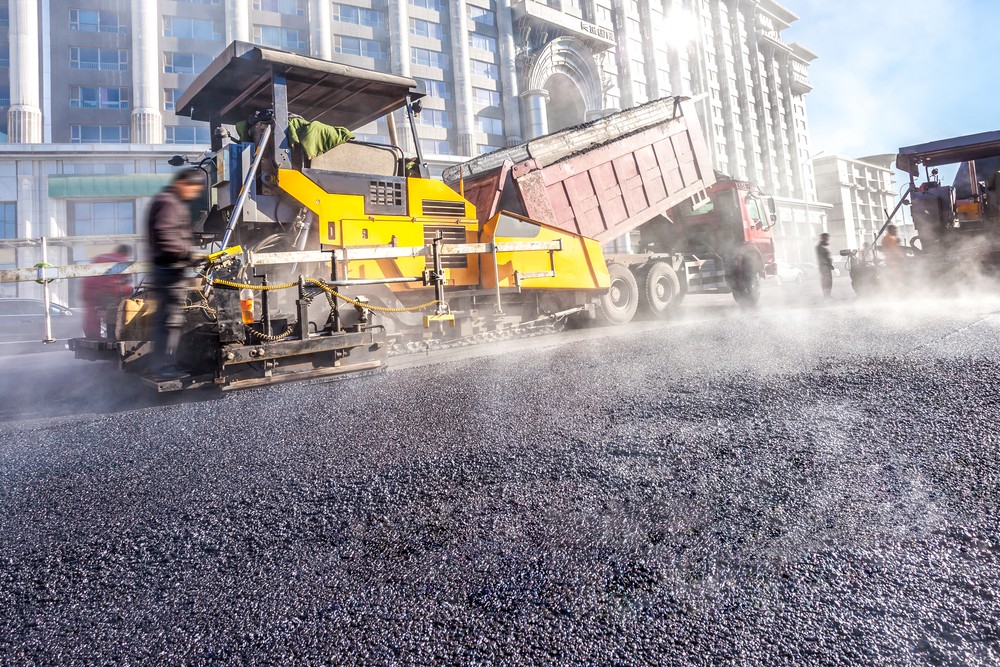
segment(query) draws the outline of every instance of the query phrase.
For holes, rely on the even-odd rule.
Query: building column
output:
[[[456,134],[457,144],[454,148],[455,154],[470,157],[476,154],[474,150],[475,117],[472,97],[471,68],[469,49],[469,34],[465,0],[449,0],[448,7],[451,31],[452,53],[456,106]]]
[[[632,73],[632,64],[629,58],[629,31],[628,10],[623,0],[612,0],[612,19],[615,32],[615,55],[620,93],[620,106],[625,109],[633,107],[636,103],[635,88]]]
[[[250,0],[225,0],[227,43],[235,41],[251,42],[250,25]]]
[[[39,3],[35,0],[12,0],[9,5],[10,83],[11,105],[8,112],[8,143],[42,143],[42,116],[40,106],[40,58]]]
[[[411,58],[409,36],[409,25],[408,2],[388,2],[388,29],[390,44],[390,67],[393,74],[406,77],[411,77]],[[397,133],[397,140],[401,149],[408,154],[412,153],[415,149],[408,124],[404,122],[398,122],[405,118],[401,113],[395,112],[392,117],[396,119]]]
[[[332,43],[331,4],[330,0],[310,0],[310,55],[325,60],[332,60]]]
[[[548,134],[547,108],[547,102],[549,98],[549,92],[543,89],[535,89],[522,92],[521,97],[524,102],[524,108],[525,138],[529,140]]]
[[[131,116],[131,142],[141,144],[160,144],[164,142],[162,116],[160,112],[159,64],[160,60],[158,19],[157,4],[143,0],[132,0],[131,7],[133,22],[132,52],[133,72],[133,110]]]
[[[662,53],[661,49],[662,37],[657,36],[653,26],[663,22],[662,4],[656,0],[658,12],[654,12],[650,0],[639,0],[640,25],[643,33],[641,42],[642,46],[647,88],[646,99],[651,100],[658,99],[662,94],[662,83],[659,79],[659,67],[662,63]],[[654,15],[659,20],[654,22]]]
[[[740,127],[748,181],[761,185],[762,175],[753,134],[754,124],[751,120],[750,97],[755,86],[749,79],[748,74],[751,70],[750,64],[745,56],[742,46],[749,38],[749,33],[754,31],[752,13],[745,17],[740,8],[740,2],[738,0],[728,6],[729,27],[734,58],[734,71],[741,122]]]
[[[500,78],[504,116],[504,126],[507,133],[507,145],[512,146],[521,143],[521,121],[520,110],[518,102],[519,96],[517,71],[516,66],[516,50],[510,0],[497,0],[496,7],[496,13],[498,32],[498,46],[500,54]]]
[[[793,196],[794,192],[789,186],[786,164],[795,162],[790,160],[785,149],[784,136],[781,119],[782,111],[776,80],[777,74],[777,67],[774,56],[774,46],[768,45],[763,50],[765,65],[765,75],[770,112],[769,130],[767,134],[768,142],[774,148],[777,165],[777,171],[774,175],[772,189],[773,193],[788,196]]]

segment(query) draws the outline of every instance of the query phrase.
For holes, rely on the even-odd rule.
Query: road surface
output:
[[[1000,469],[996,425],[1000,420],[1000,299],[962,294],[930,301],[854,301],[838,281],[834,301],[822,302],[815,283],[768,289],[762,309],[742,312],[726,297],[691,298],[675,321],[563,334],[394,359],[391,371],[363,378],[170,399],[165,403],[61,353],[5,359],[0,429],[0,664],[324,664],[993,665],[1000,662]]]

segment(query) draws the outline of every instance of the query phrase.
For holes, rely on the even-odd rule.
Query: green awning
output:
[[[49,175],[48,180],[48,196],[54,198],[129,198],[153,196],[165,187],[173,178],[173,174],[162,174],[86,175]]]

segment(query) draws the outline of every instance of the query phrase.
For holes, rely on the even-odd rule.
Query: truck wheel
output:
[[[736,302],[742,306],[747,307],[755,307],[759,300],[761,288],[760,276],[756,262],[751,259],[745,257],[741,263],[741,274],[733,286],[733,295]]]
[[[629,269],[622,265],[613,263],[608,265],[610,276],[610,286],[608,292],[600,297],[597,312],[598,320],[604,324],[619,325],[625,324],[631,321],[635,314],[638,306],[638,287],[635,277]]]
[[[641,291],[643,308],[657,318],[664,317],[676,308],[683,299],[679,280],[673,268],[665,262],[659,261],[653,263],[641,274],[643,278]]]

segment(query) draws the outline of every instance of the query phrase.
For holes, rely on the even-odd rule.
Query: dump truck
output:
[[[575,318],[623,323],[635,315],[641,281],[647,310],[661,315],[686,292],[730,290],[749,303],[773,255],[763,197],[747,183],[717,182],[695,117],[686,99],[667,98],[465,164],[450,184],[430,177],[416,130],[422,94],[414,80],[235,41],[189,86],[177,104],[177,113],[211,125],[212,149],[193,164],[205,173],[206,197],[196,206],[195,231],[208,256],[192,276],[178,363],[190,369],[189,377],[160,380],[151,373],[154,303],[143,289],[109,309],[105,336],[71,340],[77,358],[113,360],[162,392],[215,385],[223,390],[382,368],[391,350],[520,330]],[[146,263],[125,263],[0,271],[0,280],[40,280],[149,271]],[[644,251],[606,256],[600,244],[635,231]],[[351,132],[385,118],[389,144],[358,141]],[[574,174],[583,174],[596,190],[588,200]]]
[[[885,279],[898,283],[897,287],[950,288],[981,277],[996,275],[1000,267],[1000,130],[940,140],[899,148],[895,166],[909,176],[908,188],[866,250],[845,249],[840,253],[850,257],[852,284],[859,295],[877,289]],[[883,266],[879,258],[879,241],[905,205],[909,205],[916,234],[895,266]],[[942,184],[939,169],[942,165],[956,167],[956,174],[951,185]]]
[[[667,315],[688,294],[730,292],[741,305],[757,304],[762,278],[775,272],[774,244],[771,230],[776,219],[773,200],[752,183],[730,179],[714,172],[692,100],[680,97],[668,97],[485,155],[444,170],[443,179],[474,204],[481,225],[500,212],[515,214],[598,241],[605,246],[624,238],[627,251],[605,254],[611,285],[589,312],[605,323],[624,324],[642,310],[655,316]]]

